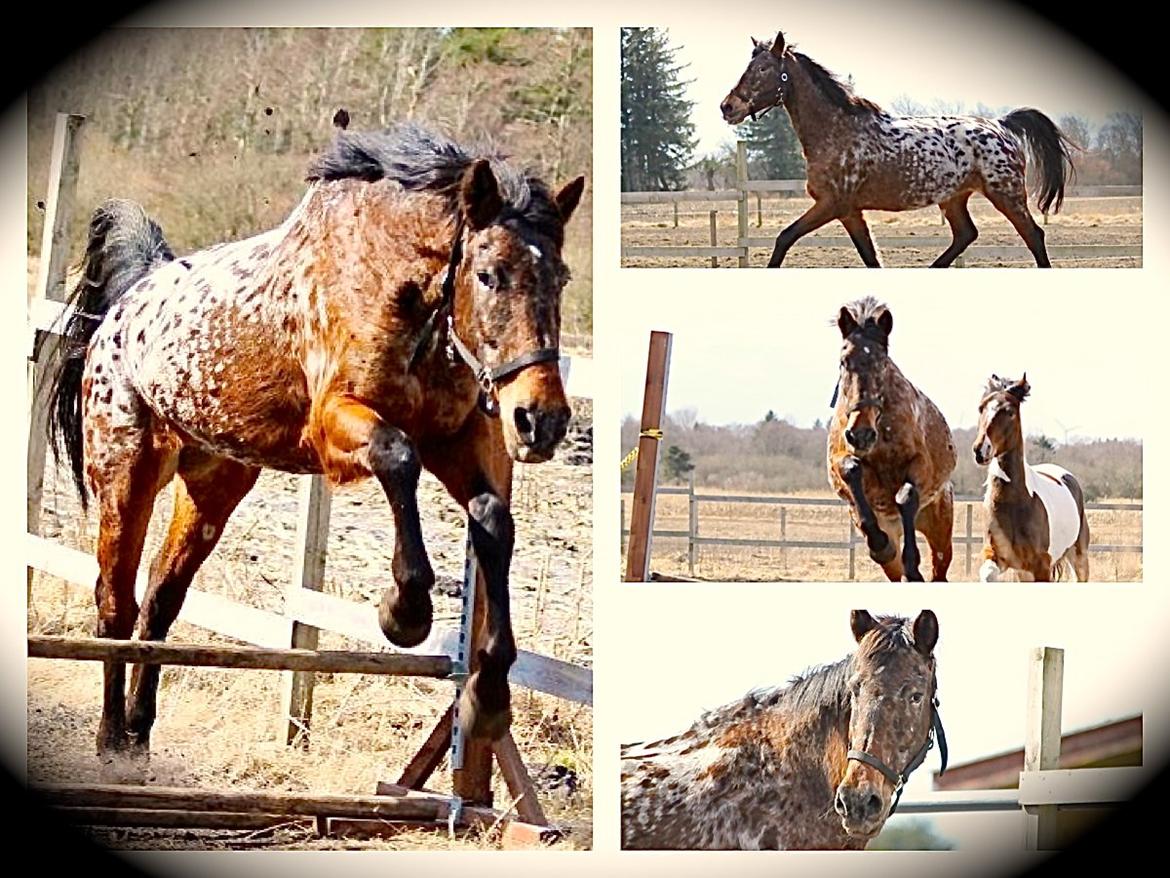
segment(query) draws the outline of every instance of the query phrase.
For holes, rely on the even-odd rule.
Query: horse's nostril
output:
[[[535,421],[531,412],[527,409],[523,407],[517,407],[514,411],[514,422],[518,435],[527,441],[530,441],[535,438]]]
[[[836,813],[842,816],[845,816],[847,810],[843,794],[838,790],[834,800],[834,809]]]
[[[866,809],[869,816],[875,816],[880,812],[882,805],[881,798],[876,794],[871,794],[866,801]]]

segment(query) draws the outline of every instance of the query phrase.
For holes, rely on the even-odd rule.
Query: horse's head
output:
[[[470,349],[469,366],[478,361],[481,385],[489,405],[497,405],[508,454],[522,463],[548,460],[566,433],[570,413],[559,373],[559,344],[562,291],[570,275],[562,257],[564,227],[579,203],[585,180],[580,176],[553,195],[541,181],[530,177],[523,183],[527,193],[521,203],[504,200],[491,161],[482,158],[469,164],[459,184],[458,209],[464,234],[455,281],[454,321],[457,335]]]
[[[906,777],[922,763],[935,741],[936,726],[942,732],[935,708],[937,703],[934,649],[939,633],[937,617],[931,610],[923,610],[911,625],[906,619],[871,615],[865,610],[853,610],[849,621],[858,647],[850,666],[850,720],[846,771],[835,792],[834,807],[847,834],[868,838],[880,831],[898,797]],[[940,747],[945,765],[945,743],[940,740]]]
[[[1018,409],[1031,391],[1025,374],[1019,381],[999,377],[992,374],[979,407],[979,420],[973,451],[976,462],[981,465],[986,465],[996,458],[1020,447],[1023,441],[1023,433]]]
[[[751,60],[735,86],[720,105],[723,117],[730,125],[738,125],[750,116],[754,120],[758,115],[784,103],[789,78],[788,63],[791,58],[781,31],[770,46],[752,38],[753,50]]]
[[[840,398],[846,414],[844,437],[852,454],[862,457],[872,451],[879,439],[879,427],[883,418],[885,375],[889,362],[888,345],[893,323],[891,310],[871,296],[841,307],[837,321],[843,340],[840,363]]]

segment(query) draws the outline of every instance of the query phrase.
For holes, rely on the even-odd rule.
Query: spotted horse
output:
[[[341,132],[310,167],[306,194],[279,228],[176,259],[159,228],[136,203],[108,200],[92,215],[82,279],[72,295],[63,360],[51,390],[50,437],[65,452],[83,504],[91,489],[99,514],[96,635],[162,641],[179,612],[189,585],[262,468],[326,475],[333,485],[375,476],[385,491],[395,523],[392,577],[379,605],[380,626],[391,643],[406,648],[423,642],[431,628],[433,571],[423,542],[416,492],[422,466],[431,471],[465,510],[486,590],[486,611],[459,715],[468,736],[498,738],[511,722],[507,674],[516,654],[509,613],[508,575],[515,534],[509,507],[512,461],[548,461],[565,434],[570,414],[559,372],[560,297],[570,273],[562,258],[564,229],[583,193],[581,176],[556,192],[487,149],[469,148],[419,126],[405,125],[378,132]],[[98,753],[148,755],[159,674],[157,666],[136,666],[127,694],[124,663],[107,662]],[[136,603],[135,580],[154,498],[174,478],[174,512],[141,606]]]
[[[1021,107],[996,120],[972,116],[902,117],[887,112],[873,102],[860,97],[814,60],[790,46],[781,31],[770,45],[754,40],[751,62],[720,106],[725,121],[734,126],[784,105],[801,144],[807,167],[807,191],[815,204],[778,235],[768,267],[779,267],[794,242],[833,220],[842,222],[866,267],[880,267],[882,262],[863,215],[864,210],[898,211],[940,205],[954,239],[931,267],[949,267],[979,236],[967,206],[972,193],[981,192],[1011,223],[1040,267],[1050,267],[1042,230],[1029,211],[1026,184],[1027,155],[1030,151],[1036,164],[1037,206],[1043,214],[1059,211],[1073,169],[1072,152],[1076,147],[1047,116],[1035,109]]]
[[[944,772],[947,759],[946,739],[939,714],[934,650],[940,629],[934,612],[924,609],[914,621],[853,610],[849,623],[858,647],[854,653],[835,663],[808,671],[784,687],[752,691],[740,700],[706,713],[685,732],[662,740],[625,745],[622,749],[622,844],[625,849],[806,849],[862,850],[895,811],[905,782],[937,743]]]

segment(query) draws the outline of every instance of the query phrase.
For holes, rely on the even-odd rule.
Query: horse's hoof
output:
[[[407,648],[416,646],[424,641],[430,633],[432,617],[432,603],[429,590],[409,590],[403,595],[403,591],[396,586],[386,588],[380,603],[378,616],[381,629],[389,641],[398,647]]]
[[[478,675],[473,675],[464,686],[459,703],[459,722],[465,738],[497,740],[508,732],[511,722],[510,700],[505,686],[502,702],[498,697],[490,699],[497,704],[486,703],[478,694],[479,682]]]

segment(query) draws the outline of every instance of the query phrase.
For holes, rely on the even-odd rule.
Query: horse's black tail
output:
[[[1023,140],[1037,162],[1039,174],[1039,185],[1036,194],[1038,206],[1042,213],[1058,212],[1063,202],[1066,185],[1074,174],[1071,150],[1081,148],[1067,137],[1048,116],[1035,109],[1021,107],[999,120],[1003,125]]]
[[[88,498],[84,475],[82,405],[82,383],[89,342],[108,311],[125,292],[158,264],[172,260],[174,256],[159,227],[137,203],[111,198],[103,203],[91,216],[81,279],[69,297],[58,360],[49,395],[48,439],[57,461],[65,451],[83,509]]]

